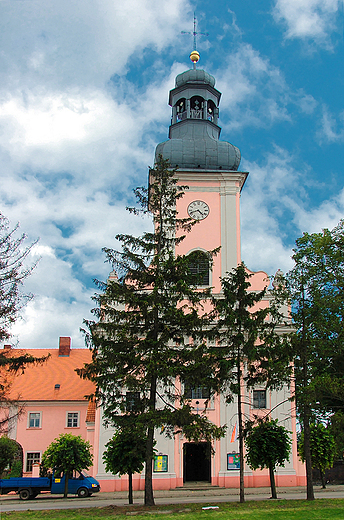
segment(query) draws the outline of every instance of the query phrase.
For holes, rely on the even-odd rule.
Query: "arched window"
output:
[[[209,258],[207,254],[202,251],[198,250],[194,251],[188,255],[189,266],[188,266],[190,277],[190,281],[192,285],[201,286],[209,286]]]
[[[191,118],[196,119],[203,119],[203,112],[204,100],[202,97],[198,96],[193,96],[190,101],[191,109]]]
[[[214,103],[212,100],[208,100],[207,105],[207,119],[210,121],[214,121],[214,117],[215,109],[216,108]]]
[[[176,104],[176,114],[177,122],[182,120],[185,119],[186,119],[186,99],[184,98],[180,98]]]

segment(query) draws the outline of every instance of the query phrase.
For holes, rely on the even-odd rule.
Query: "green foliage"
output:
[[[278,307],[265,287],[261,292],[252,291],[250,280],[252,276],[248,271],[245,265],[242,263],[221,279],[223,296],[214,298],[215,318],[217,323],[212,332],[217,340],[217,346],[212,350],[218,354],[218,377],[223,385],[221,390],[230,402],[240,391],[240,383],[242,379],[250,386],[264,382],[267,388],[277,388],[289,381],[290,372],[289,363],[289,357],[284,347],[285,336],[277,333],[277,328],[283,324],[285,318],[280,312]],[[269,305],[260,305],[264,300],[269,301]],[[243,372],[243,360],[247,365],[247,369]]]
[[[306,464],[307,482],[307,498],[314,499],[310,448],[311,438],[310,424],[317,416],[329,411],[334,412],[344,407],[344,349],[343,332],[344,304],[344,221],[342,221],[332,230],[324,229],[321,233],[305,234],[296,241],[293,257],[295,265],[286,277],[286,287],[291,304],[291,312],[294,329],[290,336],[291,344],[290,352],[294,360],[295,393],[297,410],[304,434],[304,456]]]
[[[23,464],[21,459],[17,458],[15,458],[10,468],[10,470],[7,476],[9,477],[7,478],[17,478],[22,477],[23,471]]]
[[[310,427],[310,446],[312,465],[314,468],[318,468],[323,474],[326,469],[332,468],[336,450],[336,445],[335,440],[330,428],[326,428],[322,423],[312,424]],[[304,448],[304,432],[301,432],[301,434],[298,445],[298,451],[302,461],[305,461]]]
[[[344,413],[340,410],[335,413],[335,414],[331,416],[331,431],[334,437],[336,445],[336,449],[335,458],[338,459],[344,459]]]
[[[276,466],[284,466],[289,459],[291,447],[291,442],[289,432],[282,426],[278,424],[278,419],[274,420],[261,420],[258,425],[249,427],[246,432],[246,438],[245,442],[246,448],[246,459],[251,468],[255,470],[259,468],[261,469],[273,467],[273,471]]]
[[[292,337],[292,343],[295,359],[295,375],[297,404],[302,417],[304,402],[310,403],[313,411],[317,412],[337,410],[344,407],[344,354],[343,329],[342,325],[344,316],[344,220],[332,230],[324,229],[322,233],[305,234],[296,241],[293,258],[296,266],[286,276],[292,304],[292,315],[295,331]]]
[[[18,444],[13,440],[3,435],[0,439],[0,475],[2,475],[6,468],[12,468],[15,458],[18,453]]]
[[[143,464],[145,460],[146,450],[146,434],[143,428],[139,425],[129,424],[118,429],[115,434],[106,445],[106,449],[103,454],[103,459],[105,463],[106,471],[111,472],[114,474],[119,473],[120,475],[141,472],[143,469]]]
[[[84,440],[81,436],[75,436],[69,433],[65,434],[62,434],[52,442],[42,456],[42,462],[43,466],[62,472],[67,472],[71,473],[74,470],[80,471],[83,469],[88,469],[92,464],[93,457],[90,452],[91,446],[89,442]]]

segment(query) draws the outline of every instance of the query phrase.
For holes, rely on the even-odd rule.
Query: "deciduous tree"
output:
[[[146,444],[145,440],[146,432],[140,425],[135,424],[135,421],[128,421],[128,423],[119,428],[107,444],[103,455],[106,471],[110,471],[114,474],[118,473],[121,475],[128,474],[129,484],[129,504],[133,504],[133,494],[132,477],[133,473],[137,473],[143,470],[146,453]]]
[[[323,488],[326,489],[325,478],[325,470],[332,467],[336,451],[336,445],[335,440],[330,428],[326,427],[321,423],[312,423],[310,426],[310,446],[312,467],[319,469]],[[298,447],[299,454],[303,462],[305,460],[304,451],[304,432],[301,432]]]
[[[6,436],[2,436],[0,439],[0,475],[2,475],[5,469],[8,467],[10,468],[15,459],[15,458],[18,453],[19,445],[15,441],[11,439]]]
[[[245,433],[246,459],[251,468],[255,470],[259,468],[261,469],[268,468],[269,472],[272,498],[277,499],[274,471],[277,465],[284,466],[286,461],[288,461],[291,447],[291,442],[289,432],[283,426],[278,424],[278,420],[270,420],[266,418],[259,421],[255,427],[251,422],[246,429]]]
[[[296,241],[293,257],[294,266],[286,277],[289,294],[294,331],[291,335],[291,351],[294,361],[296,405],[304,436],[303,449],[307,478],[307,499],[314,500],[310,441],[311,443],[311,421],[318,415],[333,410],[344,403],[343,385],[344,381],[344,332],[343,328],[344,310],[344,224],[342,220],[332,231],[325,229],[320,233],[305,234]]]
[[[8,219],[0,213],[0,341],[10,340],[11,334],[10,329],[18,317],[22,308],[32,298],[31,294],[22,293],[22,287],[25,280],[32,272],[36,265],[28,263],[28,257],[36,242],[25,246],[26,234],[18,234],[19,223],[11,230]],[[0,422],[0,432],[6,431],[9,419],[13,417],[11,410],[16,409],[15,415],[19,415],[22,410],[15,406],[15,402],[8,397],[12,375],[20,370],[24,370],[29,364],[42,362],[48,357],[37,358],[14,349],[5,349],[0,352],[0,406],[3,410]]]
[[[69,433],[65,434],[62,434],[52,442],[42,456],[42,465],[46,468],[55,469],[56,472],[63,472],[65,476],[65,482],[64,497],[66,498],[68,494],[68,481],[70,476],[74,470],[79,472],[84,469],[88,469],[92,464],[93,457],[91,453],[91,446],[89,442],[84,440],[81,436],[75,436]]]

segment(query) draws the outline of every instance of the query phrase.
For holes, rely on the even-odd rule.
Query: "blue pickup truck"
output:
[[[14,491],[19,494],[20,499],[24,500],[33,499],[42,491],[49,491],[53,494],[63,494],[65,485],[65,476],[58,476],[53,474],[52,477],[28,477],[18,478],[0,479],[0,491],[1,495]],[[68,494],[76,494],[81,498],[90,496],[94,493],[100,491],[100,483],[83,471],[80,473],[75,471],[68,481]]]

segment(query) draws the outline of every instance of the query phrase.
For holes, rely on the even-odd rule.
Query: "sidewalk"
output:
[[[158,499],[172,499],[190,497],[227,497],[239,496],[239,489],[235,488],[222,488],[199,484],[192,486],[186,486],[182,488],[177,488],[169,490],[154,490],[154,497]],[[326,489],[322,489],[321,486],[314,486],[314,492],[318,495],[323,495],[323,498],[326,498],[326,494],[338,493],[340,496],[344,491],[344,485],[329,485]],[[306,495],[306,486],[299,486],[297,487],[281,487],[277,488],[277,493],[280,498],[283,498],[283,495],[300,494]],[[102,492],[97,495],[98,500],[119,499],[127,499],[128,495],[128,491],[122,491],[118,492]],[[268,487],[263,487],[259,488],[245,488],[245,496],[271,496],[271,489]],[[144,499],[144,491],[133,491],[134,499]]]

